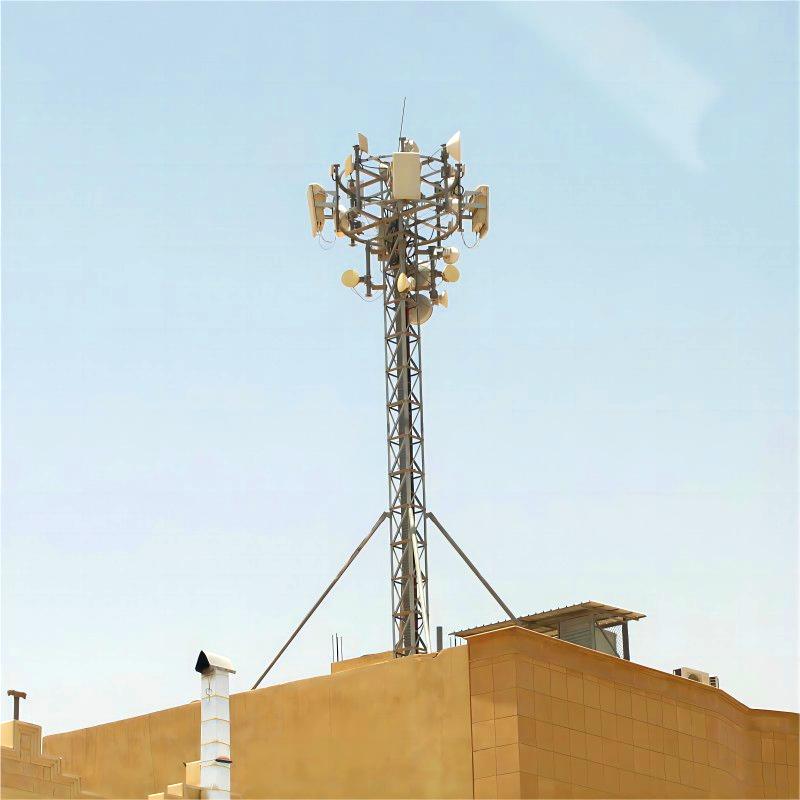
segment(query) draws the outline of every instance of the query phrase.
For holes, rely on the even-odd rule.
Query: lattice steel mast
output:
[[[421,352],[421,326],[431,317],[434,305],[448,307],[447,293],[438,291],[439,282],[458,281],[458,249],[443,245],[450,235],[463,230],[463,220],[471,220],[473,232],[481,238],[488,232],[488,186],[469,191],[462,187],[464,168],[460,161],[460,134],[456,134],[436,155],[422,155],[412,139],[400,137],[398,152],[386,155],[370,155],[366,138],[359,133],[358,143],[343,164],[330,167],[335,189],[328,191],[318,184],[311,184],[307,192],[312,235],[320,235],[327,219],[331,219],[337,236],[349,238],[351,246],[364,245],[366,262],[363,276],[351,268],[342,275],[342,283],[354,289],[363,283],[368,298],[380,290],[383,296],[386,392],[393,643],[396,657],[427,652],[430,648],[428,602],[427,517],[425,487]],[[372,282],[372,257],[380,262],[381,283]]]
[[[421,360],[421,324],[411,323],[408,293],[399,291],[397,285],[399,275],[419,274],[419,255],[415,240],[405,233],[401,214],[395,231],[387,237],[390,255],[383,268],[383,283],[389,497],[389,510],[394,648],[397,656],[428,651],[430,644],[428,617],[427,556],[427,524],[425,500],[424,445]]]

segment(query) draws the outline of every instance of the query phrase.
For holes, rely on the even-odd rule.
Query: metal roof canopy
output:
[[[602,629],[645,618],[645,614],[593,601],[584,601],[582,603],[566,606],[519,617],[519,621],[525,624],[525,627],[542,634],[552,636],[558,636],[559,623],[567,619],[591,613],[595,616],[595,624]],[[496,622],[453,632],[454,635],[464,638],[506,627],[514,622],[510,620],[502,620]]]

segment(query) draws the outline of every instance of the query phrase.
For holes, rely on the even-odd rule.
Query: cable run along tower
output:
[[[395,657],[429,652],[431,645],[428,606],[427,511],[426,507],[422,384],[421,329],[437,308],[447,308],[448,296],[441,284],[457,282],[459,250],[445,243],[469,223],[477,241],[488,233],[488,187],[464,188],[460,131],[432,155],[423,155],[414,140],[400,136],[397,152],[380,155],[370,153],[367,138],[362,133],[342,164],[331,165],[332,190],[315,183],[308,186],[307,197],[312,236],[321,236],[326,222],[331,220],[336,237],[347,238],[351,247],[363,246],[365,258],[363,272],[348,268],[341,277],[343,285],[357,290],[361,285],[367,298],[380,291],[383,301],[388,463],[390,544],[393,644]]]

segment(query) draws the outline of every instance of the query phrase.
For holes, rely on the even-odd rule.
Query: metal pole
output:
[[[443,626],[436,626],[436,644],[437,652],[441,652],[443,648]]]
[[[624,660],[630,661],[629,633],[628,630],[628,621],[624,620],[622,624],[622,632],[623,652],[623,656]]]
[[[19,721],[19,700],[28,698],[26,692],[11,689],[7,690],[7,695],[13,697],[13,718],[15,721]]]
[[[428,512],[427,515],[440,531],[491,595],[515,624],[526,627],[516,616],[504,602],[481,574],[475,566],[448,533],[432,512]]]
[[[252,687],[251,690],[256,689],[319,606],[324,600],[376,531],[388,516],[387,512],[383,512],[378,519],[369,532],[360,543],[344,565],[294,631],[286,642]]]
[[[397,612],[407,621],[403,628],[402,649],[404,654],[416,652],[418,630],[416,590],[417,586],[415,564],[413,554],[415,531],[414,499],[411,444],[412,430],[411,422],[410,353],[409,343],[408,302],[400,299],[395,318],[398,378],[397,385],[400,487],[399,496],[402,573],[402,600]],[[401,228],[399,271],[405,273],[405,242]],[[396,499],[390,496],[390,504]]]

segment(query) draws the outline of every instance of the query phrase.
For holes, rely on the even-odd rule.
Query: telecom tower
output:
[[[447,308],[448,296],[440,284],[458,281],[458,249],[444,244],[455,233],[463,233],[465,220],[470,222],[477,241],[488,233],[488,186],[465,189],[459,131],[433,155],[423,155],[414,140],[400,136],[398,151],[383,155],[371,154],[366,137],[362,133],[342,164],[331,165],[332,191],[311,183],[307,195],[312,236],[321,236],[326,220],[331,220],[336,237],[347,237],[351,246],[363,245],[365,257],[364,273],[349,268],[342,276],[342,284],[355,290],[363,285],[366,298],[382,292],[384,325],[389,501],[393,638],[395,656],[429,652],[431,648],[428,609],[427,511],[426,506],[422,389],[421,326],[431,318],[435,307]]]
[[[522,625],[426,505],[422,394],[421,327],[431,318],[435,307],[448,308],[448,293],[440,290],[442,284],[459,280],[458,249],[445,244],[455,233],[464,234],[464,223],[469,221],[476,243],[488,234],[489,190],[484,184],[470,191],[461,184],[466,170],[461,160],[461,140],[459,131],[433,155],[422,155],[414,140],[400,136],[397,152],[381,155],[370,154],[367,139],[362,133],[342,164],[331,165],[332,191],[318,184],[308,185],[307,198],[312,237],[322,236],[326,222],[331,220],[336,237],[346,237],[352,247],[364,246],[364,273],[349,268],[342,275],[342,284],[358,292],[360,285],[367,299],[380,291],[383,301],[389,498],[388,506],[253,685],[257,688],[385,520],[389,519],[390,535],[393,644],[395,657],[426,653],[432,650],[428,609],[427,521],[431,521],[511,619]]]

